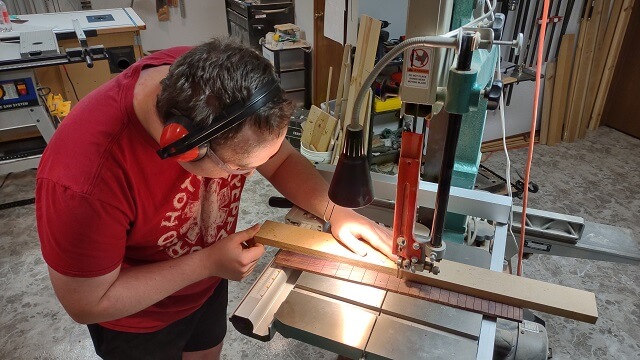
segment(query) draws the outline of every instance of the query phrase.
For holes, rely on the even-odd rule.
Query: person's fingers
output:
[[[367,255],[367,247],[350,232],[348,228],[343,229],[338,235],[338,240],[351,251],[363,257]]]
[[[255,239],[253,238],[251,238],[241,243],[243,249],[247,249],[252,247],[256,245]]]
[[[383,225],[378,225],[380,226],[375,226],[376,230],[377,230],[382,233],[386,236],[391,240],[392,236],[393,236],[393,232],[391,228],[388,228]]]
[[[392,240],[393,236],[393,232],[389,229],[383,226],[374,226],[375,231],[379,233],[380,234],[380,238],[382,239],[384,243],[389,244],[387,245],[392,246],[393,241]]]
[[[393,254],[392,234],[384,232],[377,228],[374,229],[374,230],[378,236],[378,241],[374,244],[370,244],[377,249],[389,258],[395,261],[397,258],[397,256]]]
[[[260,228],[260,224],[254,224],[254,225],[242,231],[236,232],[236,233],[232,235],[237,243],[242,243],[247,241],[253,238]]]
[[[242,280],[243,279],[252,273],[255,268],[257,264],[257,262],[255,262],[247,271],[246,270],[242,276]]]
[[[255,242],[254,246],[248,248],[244,250],[243,251],[243,257],[248,260],[247,263],[253,262],[258,260],[265,252],[265,248],[262,244],[256,243]]]
[[[372,223],[371,225],[367,224],[368,225],[363,224],[355,228],[356,232],[354,235],[363,239],[376,249],[381,252],[390,259],[395,261],[397,258],[392,251],[392,233],[385,228]]]
[[[250,265],[249,272],[252,272],[258,264],[258,261],[254,262],[251,266]]]

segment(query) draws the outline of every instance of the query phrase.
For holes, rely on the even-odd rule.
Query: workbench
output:
[[[69,100],[74,104],[93,90],[114,77],[143,56],[140,40],[139,31],[147,27],[131,8],[24,15],[20,15],[13,25],[13,31],[0,34],[0,82],[7,84],[20,84],[26,88],[26,93],[0,109],[0,174],[19,171],[37,167],[42,151],[53,134],[56,126],[44,105],[38,89],[43,88],[55,94],[62,94],[65,100]],[[22,60],[20,52],[20,34],[41,30],[52,30],[56,37],[60,53],[64,54],[65,49],[78,48],[79,44],[73,25],[73,20],[78,20],[80,27],[85,34],[89,46],[103,45],[109,61],[96,61],[90,69],[86,63],[70,61],[63,56],[55,59],[35,56],[28,60]]]
[[[99,86],[114,77],[129,65],[142,57],[143,53],[140,38],[140,30],[146,29],[146,25],[131,7],[114,9],[25,15],[20,15],[18,19],[28,22],[13,25],[13,31],[9,33],[0,33],[0,40],[5,41],[12,38],[17,38],[21,32],[38,30],[51,29],[58,35],[58,43],[60,48],[72,48],[78,46],[75,36],[64,36],[73,33],[72,19],[77,19],[86,34],[89,45],[104,45],[110,57],[110,61],[96,63],[94,68],[89,69],[82,64],[76,64],[66,65],[67,77],[62,66],[47,67],[36,70],[36,77],[41,85],[49,87],[55,93],[60,93],[74,104],[78,101],[68,78],[73,81],[77,94],[80,99]]]

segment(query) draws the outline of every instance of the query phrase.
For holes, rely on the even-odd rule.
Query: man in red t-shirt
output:
[[[328,205],[327,186],[310,163],[284,140],[292,106],[284,98],[270,63],[254,51],[230,40],[213,40],[200,46],[171,48],[146,57],[78,102],[54,135],[43,156],[37,173],[36,212],[42,251],[56,295],[70,316],[79,323],[87,324],[98,355],[106,359],[218,359],[226,329],[227,280],[240,281],[251,272],[264,252],[262,244],[247,245],[258,230],[257,224],[245,231],[235,232],[240,197],[246,177],[256,168],[276,189],[299,206],[321,216]],[[357,252],[360,237],[391,257],[390,232],[350,210],[336,206],[330,221],[333,234]]]

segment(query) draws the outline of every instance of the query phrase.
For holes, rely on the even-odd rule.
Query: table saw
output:
[[[13,24],[13,31],[0,33],[0,140],[0,174],[15,172],[37,167],[41,154],[56,128],[58,122],[50,117],[43,101],[41,89],[45,88],[75,103],[86,94],[109,79],[130,64],[142,55],[139,44],[133,46],[135,35],[131,35],[131,46],[126,46],[128,34],[139,34],[139,30],[145,28],[145,24],[131,8],[24,15],[19,15],[19,23]],[[114,47],[114,36],[117,43]]]

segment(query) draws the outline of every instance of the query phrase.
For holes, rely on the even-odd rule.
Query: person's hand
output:
[[[363,216],[358,214],[352,210],[336,206],[332,214],[330,221],[332,235],[340,242],[356,254],[363,256],[367,256],[367,247],[362,244],[361,240],[365,241],[392,260],[396,261],[397,257],[392,252],[392,234],[391,230],[379,225]]]
[[[253,242],[253,238],[260,228],[259,223],[247,229],[230,235],[218,241],[214,244],[203,251],[209,251],[209,258],[212,276],[216,276],[235,281],[240,281],[251,273],[255,267],[260,257],[265,253],[264,245]]]

